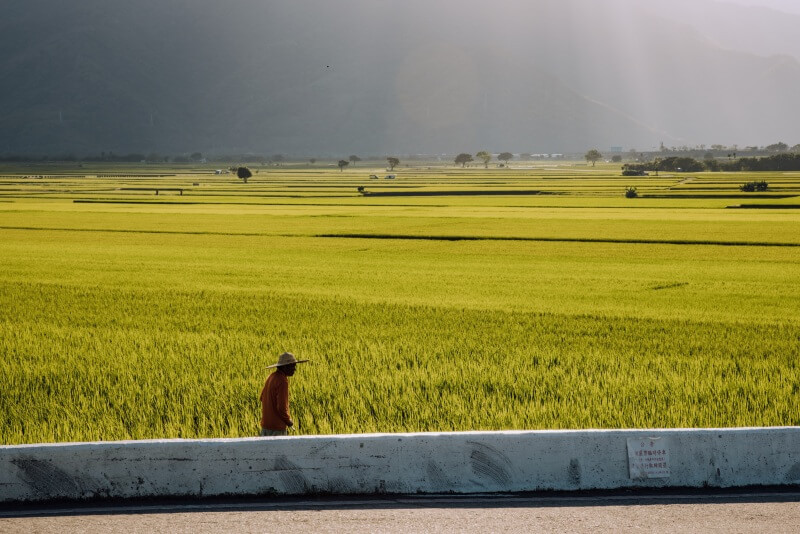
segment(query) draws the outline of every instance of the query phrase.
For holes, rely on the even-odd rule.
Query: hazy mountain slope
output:
[[[11,145],[11,149],[32,152],[43,147],[47,150],[92,150],[101,148],[122,150],[127,147],[139,149],[155,148],[166,138],[182,134],[180,124],[192,119],[194,111],[183,98],[188,73],[181,70],[182,61],[174,61],[181,51],[179,47],[167,46],[169,55],[163,56],[162,39],[169,34],[137,19],[141,14],[120,10],[113,15],[99,2],[86,1],[69,8],[61,3],[33,1],[24,6],[16,18],[5,17],[1,31],[3,56],[0,73],[4,80],[14,80],[13,84],[4,84],[0,101],[0,118],[4,131],[0,145]]]
[[[585,3],[579,13],[573,13],[569,22],[574,32],[585,38],[573,47],[568,42],[566,57],[580,57],[580,68],[561,62],[551,63],[551,68],[574,89],[624,111],[659,130],[670,132],[690,144],[718,140],[723,143],[746,142],[753,139],[794,138],[800,111],[792,103],[800,83],[800,62],[788,57],[764,57],[722,49],[698,31],[699,20],[686,17],[686,23],[680,23],[633,1],[622,1],[601,3]],[[582,42],[592,42],[592,47],[585,47]]]
[[[741,5],[734,3],[713,2],[692,0],[670,0],[670,2],[650,2],[646,8],[661,16],[683,24],[689,24],[697,31],[721,48],[766,56],[775,55],[790,55],[800,61],[800,41],[798,29],[800,25],[800,2],[793,0],[794,8],[789,12],[761,7]],[[788,9],[788,2],[782,9]]]
[[[568,151],[615,145],[648,149],[662,141],[668,144],[765,142],[782,139],[793,143],[800,112],[793,104],[800,87],[800,63],[792,57],[766,57],[729,49],[704,33],[697,6],[702,4],[712,18],[722,4],[701,0],[668,14],[632,0],[503,0],[489,10],[472,1],[368,0],[319,1],[238,0],[227,3],[205,0],[143,0],[133,3],[116,0],[83,0],[75,5],[54,0],[8,0],[0,26],[0,77],[11,82],[0,85],[0,153],[175,152],[187,151],[316,154],[451,152],[467,150]]]
[[[719,0],[736,5],[765,8],[766,7],[775,10],[793,14],[800,14],[800,4],[795,0]]]

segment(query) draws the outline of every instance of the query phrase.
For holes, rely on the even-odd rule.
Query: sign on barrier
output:
[[[628,438],[627,443],[629,466],[629,477],[632,479],[643,479],[666,478],[670,478],[669,451],[666,442],[663,438]]]

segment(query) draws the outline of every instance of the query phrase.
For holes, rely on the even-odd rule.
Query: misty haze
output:
[[[645,1],[639,0],[507,0],[489,5],[470,1],[364,0],[287,2],[244,0],[224,3],[208,0],[108,1],[7,0],[0,26],[0,71],[5,82],[0,89],[0,155],[85,154],[116,152],[291,154],[295,155],[455,153],[480,147],[517,152],[581,152],[590,147],[650,150],[657,146],[733,145],[757,147],[783,140],[791,146],[799,142],[800,107],[795,104],[800,90],[800,16],[794,2],[762,1],[763,7],[708,0]]]

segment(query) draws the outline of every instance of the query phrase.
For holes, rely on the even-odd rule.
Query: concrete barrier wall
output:
[[[800,427],[745,429],[487,432],[318,436],[200,440],[166,440],[11,446],[0,447],[0,503],[61,499],[130,498],[185,496],[410,493],[464,493],[676,487],[727,487],[761,485],[800,485]],[[658,438],[659,448],[668,451],[668,478],[631,478],[628,440],[641,441]]]

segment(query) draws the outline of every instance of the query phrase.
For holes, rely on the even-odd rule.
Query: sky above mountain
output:
[[[732,0],[498,0],[490,6],[475,0],[293,0],[234,0],[223,4],[215,0],[83,0],[77,4],[55,0],[6,0],[0,31],[0,113],[0,154],[132,152],[184,153],[188,152],[316,155],[442,153],[467,151],[566,152],[615,146],[645,150],[661,145],[798,143],[800,73],[800,14],[790,13],[793,2],[781,6],[779,1],[760,0],[771,8],[740,6]]]
[[[790,13],[800,14],[800,2],[797,0],[722,0],[725,2],[745,6],[749,6],[764,7]]]

